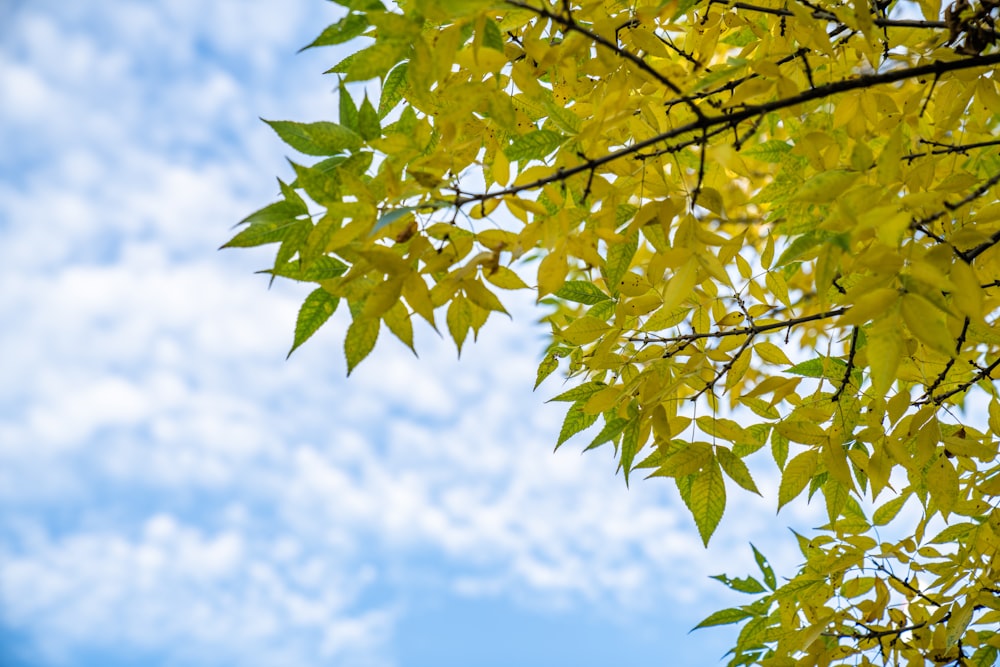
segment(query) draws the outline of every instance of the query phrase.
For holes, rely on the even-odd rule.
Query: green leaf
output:
[[[487,18],[484,25],[483,38],[483,46],[489,48],[502,52],[504,52],[504,40],[499,26],[494,20]]]
[[[765,583],[772,591],[776,589],[777,584],[775,575],[772,568],[766,558],[757,549],[751,542],[751,547],[753,551],[755,560],[763,575]]]
[[[538,387],[544,379],[557,369],[559,363],[557,357],[552,354],[548,354],[543,358],[538,367],[534,389]]]
[[[874,511],[872,518],[872,523],[877,526],[886,525],[896,516],[908,499],[909,495],[900,495],[890,500]]]
[[[710,578],[719,581],[733,590],[749,594],[756,594],[766,592],[767,589],[757,580],[750,576],[742,578],[731,578],[724,574],[711,576]]]
[[[745,462],[726,447],[718,446],[716,449],[716,455],[723,470],[732,480],[745,489],[762,496],[753,479]]]
[[[449,330],[456,345],[460,356],[462,346],[472,325],[472,316],[471,305],[464,296],[458,295],[452,301],[449,305],[446,315],[446,322]]]
[[[587,451],[595,448],[607,443],[615,440],[624,430],[626,426],[630,424],[630,420],[619,417],[613,417],[609,419],[606,414],[605,419],[606,421],[604,426],[591,442],[583,451]]]
[[[380,320],[360,317],[353,320],[346,333],[344,345],[345,356],[347,361],[348,376],[357,366],[374,348],[380,330]]]
[[[1000,649],[994,646],[982,645],[975,651],[969,660],[970,667],[995,667],[1000,656]]]
[[[623,471],[626,484],[628,487],[629,474],[632,468],[633,462],[635,457],[642,445],[640,441],[640,421],[638,411],[634,406],[630,406],[630,411],[635,413],[628,421],[622,431],[621,452],[620,464]]]
[[[772,457],[779,468],[784,468],[789,454],[789,439],[776,430],[771,433],[771,445]]]
[[[710,538],[722,517],[725,509],[726,499],[725,485],[720,467],[716,459],[712,459],[711,463],[699,473],[693,476],[688,506],[695,520],[700,535],[706,547]]]
[[[413,337],[413,328],[410,313],[406,307],[402,302],[397,301],[392,307],[382,315],[382,318],[392,334],[395,336],[416,354]]]
[[[546,402],[576,402],[588,398],[592,395],[606,388],[607,384],[603,382],[594,381],[588,382],[573,388],[551,399]]]
[[[808,377],[819,378],[824,378],[837,381],[843,381],[846,366],[846,362],[841,359],[833,357],[818,357],[795,365],[785,370],[784,372]]]
[[[611,328],[609,324],[603,320],[588,316],[584,316],[574,321],[567,327],[558,333],[560,336],[573,345],[584,345],[595,341]]]
[[[741,151],[741,155],[746,155],[765,162],[772,163],[781,163],[787,153],[791,151],[792,146],[785,142],[776,140],[769,140]]]
[[[599,415],[586,413],[583,409],[585,401],[580,401],[571,405],[566,415],[557,441],[556,448],[557,449],[572,436],[586,429],[595,423]]]
[[[329,319],[336,310],[340,299],[322,288],[315,290],[306,297],[299,311],[296,324],[293,344],[288,353],[288,358],[302,344],[308,339]]]
[[[379,114],[366,95],[359,110],[358,121],[358,132],[362,138],[366,141],[380,137],[382,133]]]
[[[303,220],[294,218],[286,218],[284,219],[274,219],[267,222],[256,222],[242,230],[220,248],[241,247],[253,247],[283,241]]]
[[[348,41],[362,34],[370,24],[365,14],[350,13],[342,19],[326,28],[309,44],[301,49],[300,52],[310,48],[340,44]]]
[[[624,275],[628,270],[638,247],[638,232],[634,232],[623,242],[610,245],[608,249],[604,267],[602,271],[606,282],[616,296],[619,283]]]
[[[592,282],[583,280],[573,280],[567,282],[558,290],[553,294],[557,297],[567,300],[588,305],[592,305],[604,301],[611,300],[611,297]]]
[[[750,617],[752,615],[747,611],[740,608],[730,608],[717,611],[711,614],[695,626],[692,630],[707,627],[731,624],[735,623]]]
[[[338,120],[342,126],[354,132],[358,132],[358,109],[350,93],[341,80],[340,85],[338,106],[339,110]]]
[[[504,151],[509,160],[514,161],[540,160],[548,155],[562,144],[565,139],[564,135],[548,130],[536,130],[517,138]]]
[[[779,499],[778,510],[800,494],[813,477],[818,466],[818,452],[814,449],[810,449],[792,458],[785,467],[783,471],[779,488]]]
[[[303,282],[317,282],[338,277],[347,271],[347,265],[335,258],[323,255],[306,264],[297,260],[293,260],[283,265],[259,272]]]
[[[823,242],[822,238],[814,232],[809,232],[794,239],[785,249],[775,264],[776,267],[784,266],[796,260],[810,250]]]
[[[348,150],[354,150],[361,146],[362,140],[358,134],[342,125],[326,121],[311,123],[301,123],[290,121],[271,121],[263,119],[274,130],[285,143],[301,153],[318,156],[330,156]]]
[[[295,201],[282,200],[272,203],[251,214],[242,220],[237,224],[261,224],[291,220],[307,214],[308,210],[304,203],[298,197]]]
[[[408,62],[403,62],[391,70],[386,76],[382,87],[378,110],[378,118],[382,120],[403,98],[407,84]]]

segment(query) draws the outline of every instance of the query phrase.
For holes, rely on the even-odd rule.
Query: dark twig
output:
[[[880,27],[893,27],[927,29],[944,29],[948,27],[944,21],[929,21],[919,20],[874,18],[873,24]],[[734,2],[727,0],[711,0],[712,4],[723,4],[734,8],[787,17],[794,16],[792,10],[764,7],[740,1]],[[813,11],[812,17],[817,19],[840,23],[836,15],[820,8]]]
[[[899,577],[881,563],[873,561],[875,568],[881,572],[887,575],[903,587],[910,591],[916,596],[922,599],[926,602],[936,607],[940,607],[941,604],[932,599],[911,584],[905,580]]]
[[[982,369],[968,381],[961,383],[954,389],[945,393],[932,397],[928,395],[920,398],[912,405],[919,406],[929,403],[940,405],[949,398],[955,395],[966,391],[975,384],[991,375],[992,371],[1000,365],[1000,357],[988,366]]]
[[[761,325],[752,324],[746,327],[701,333],[682,334],[674,336],[664,337],[646,332],[643,336],[632,336],[627,339],[631,342],[649,343],[653,342],[662,343],[688,341],[711,338],[719,338],[738,335],[753,335],[786,328],[790,328],[803,323],[833,318],[846,313],[850,307],[842,307],[836,309],[788,320]]]
[[[920,138],[919,143],[937,147],[936,149],[920,153],[914,153],[902,156],[902,159],[909,161],[922,157],[933,155],[958,154],[967,154],[969,150],[986,147],[996,146],[1000,146],[1000,140],[995,140],[966,144],[947,144],[921,139]]]
[[[690,397],[690,401],[694,402],[701,396],[708,391],[712,390],[717,383],[730,371],[737,361],[747,349],[753,340],[756,334],[750,333],[746,338],[740,347],[726,363],[720,368],[712,379],[700,390]]]
[[[970,322],[970,317],[965,316],[962,329],[956,341],[956,356],[949,359],[944,368],[932,383],[926,390],[920,400],[926,399],[934,393],[944,380],[946,376],[953,366],[955,361],[960,354],[964,344]]]
[[[631,62],[677,95],[682,95],[681,89],[669,78],[651,66],[643,59],[637,55],[620,47],[602,36],[584,27],[574,20],[570,12],[569,3],[565,3],[566,17],[556,14],[543,7],[537,7],[520,0],[507,0],[507,4],[533,12],[563,27],[565,31],[578,33],[586,37],[595,43],[609,49],[621,57]],[[693,101],[686,104],[698,120],[705,120],[704,112]]]
[[[789,97],[755,105],[749,105],[739,110],[716,116],[705,116],[576,166],[537,180],[488,193],[460,196],[457,201],[461,205],[489,198],[501,197],[541,187],[642,151],[652,146],[692,132],[700,132],[722,125],[730,125],[775,111],[799,105],[806,102],[828,98],[840,93],[877,86],[929,75],[987,67],[1000,64],[1000,52],[984,55],[974,56],[948,61],[935,61],[923,65],[898,69],[878,74],[865,74],[819,86]],[[524,4],[517,2],[517,7]]]
[[[837,402],[847,386],[854,368],[857,343],[859,333],[859,329],[856,325],[853,329],[847,363],[844,375],[841,384],[831,398],[831,402]]]

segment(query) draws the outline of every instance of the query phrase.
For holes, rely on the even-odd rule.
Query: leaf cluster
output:
[[[635,472],[672,480],[706,544],[722,519],[730,492],[762,493],[753,472],[769,466],[778,479],[776,507],[807,499],[824,503],[828,521],[811,536],[796,535],[804,558],[800,570],[781,582],[755,548],[762,578],[716,578],[756,601],[718,612],[699,625],[743,624],[730,664],[993,664],[1000,649],[1000,572],[995,557],[1000,546],[1000,398],[994,385],[1000,360],[1000,233],[998,113],[996,3],[805,0],[638,0],[401,0],[391,9],[377,0],[343,0],[345,15],[308,46],[358,43],[355,53],[328,70],[340,79],[338,122],[266,121],[298,154],[279,200],[249,216],[228,246],[278,245],[270,275],[314,284],[296,323],[293,350],[315,333],[345,301],[350,320],[343,345],[349,373],[373,350],[382,327],[413,349],[413,318],[445,329],[460,350],[503,306],[504,290],[531,290],[546,310],[552,340],[538,368],[538,384],[560,368],[574,384],[553,400],[569,403],[557,446],[590,429],[589,449],[611,444],[627,484]],[[351,90],[377,81],[380,98],[356,100]]]

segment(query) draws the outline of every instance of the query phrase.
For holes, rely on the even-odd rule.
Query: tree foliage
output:
[[[777,509],[804,496],[824,504],[829,521],[812,535],[796,535],[804,559],[801,569],[780,580],[755,548],[760,577],[716,578],[754,601],[713,614],[699,625],[742,624],[730,664],[994,664],[1000,650],[1000,509],[1000,397],[994,384],[1000,364],[1000,205],[994,195],[1000,181],[997,0],[919,0],[401,0],[389,8],[377,0],[336,0],[347,12],[309,46],[355,42],[356,52],[329,70],[341,79],[338,122],[267,121],[298,156],[278,201],[251,215],[227,247],[278,244],[272,275],[315,284],[295,324],[294,350],[346,303],[350,322],[343,345],[349,372],[372,351],[382,327],[412,348],[414,318],[447,331],[460,349],[503,307],[504,290],[533,290],[551,325],[551,342],[539,365],[538,382],[561,367],[574,383],[554,400],[569,404],[558,445],[593,426],[589,448],[612,445],[627,483],[635,473],[672,479],[706,544],[721,519],[730,493],[761,493],[750,469],[777,468]],[[368,82],[360,102],[347,91],[349,82]]]

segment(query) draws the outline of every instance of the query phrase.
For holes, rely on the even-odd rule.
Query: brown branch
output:
[[[986,67],[1000,64],[1000,52],[986,55],[971,56],[950,61],[936,61],[918,66],[898,69],[878,74],[864,74],[809,89],[793,96],[756,105],[749,105],[739,110],[716,116],[706,116],[581,164],[563,169],[549,176],[530,182],[487,193],[463,195],[456,190],[459,195],[455,200],[458,205],[515,194],[540,187],[575,175],[642,151],[665,141],[693,132],[701,132],[720,125],[732,126],[754,117],[809,102],[824,99],[845,92],[893,83],[919,77]],[[512,0],[507,0],[519,7],[523,4]]]
[[[847,312],[850,307],[844,307],[833,310],[783,321],[760,325],[752,324],[746,327],[701,333],[681,334],[676,336],[664,337],[646,332],[643,336],[630,336],[627,340],[631,342],[649,343],[653,342],[662,343],[689,341],[711,338],[719,338],[738,335],[755,335],[771,331],[794,327],[799,324],[836,317]]]

